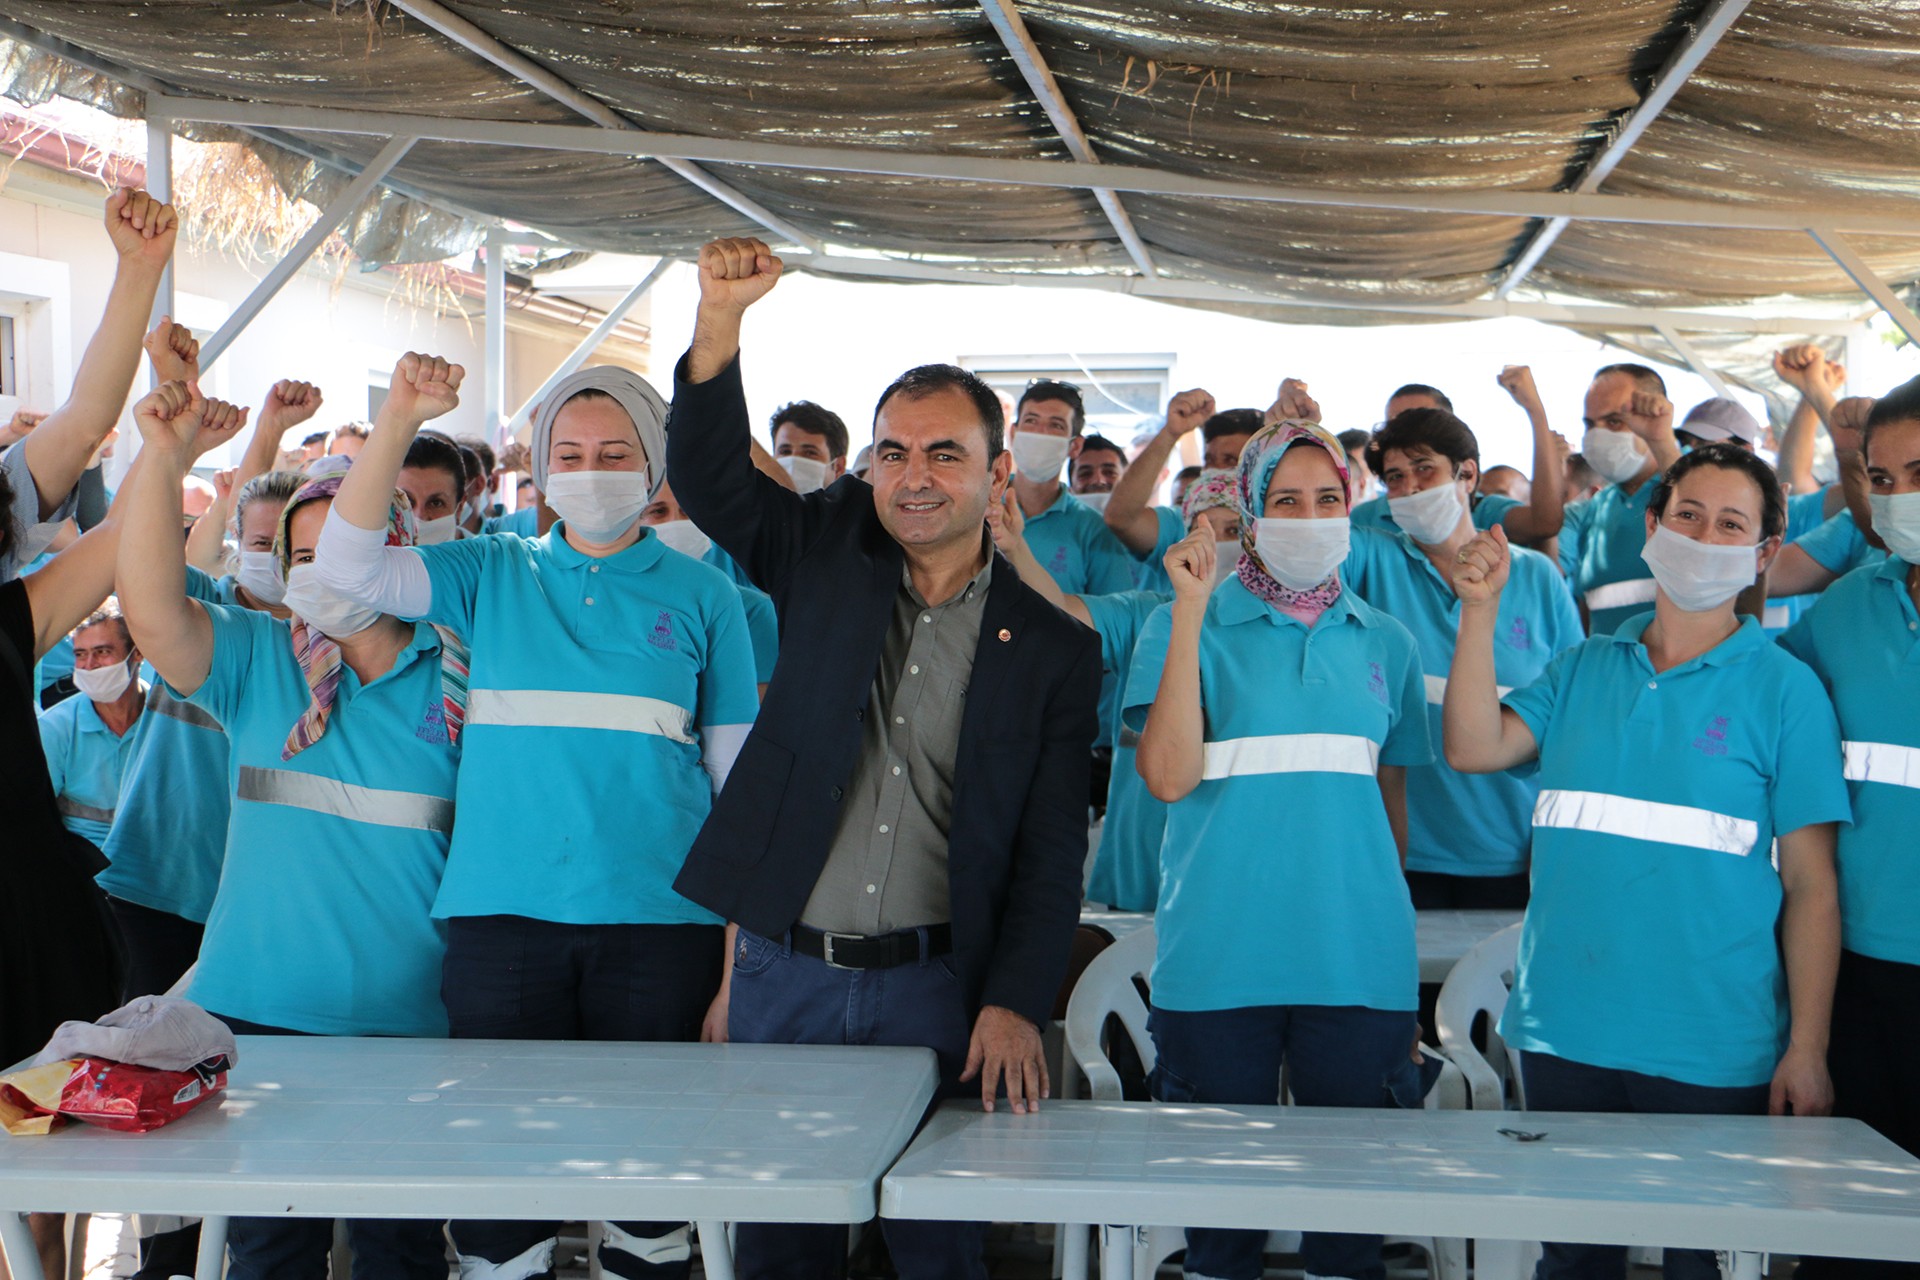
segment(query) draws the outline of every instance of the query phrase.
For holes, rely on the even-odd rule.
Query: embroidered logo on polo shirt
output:
[[[447,745],[450,740],[441,701],[436,700],[429,703],[422,721],[416,730],[415,736],[424,741],[438,745]]]
[[[1728,746],[1726,741],[1730,718],[1726,716],[1714,716],[1704,733],[1691,744],[1694,748],[1710,756],[1721,756],[1727,754]]]
[[[1382,666],[1377,662],[1368,662],[1369,675],[1367,686],[1369,692],[1385,705],[1388,701],[1387,689]]]
[[[663,650],[677,650],[677,644],[672,627],[672,619],[669,611],[661,610],[648,636],[648,643]]]
[[[1507,640],[1510,646],[1519,649],[1526,649],[1531,647],[1530,629],[1525,619],[1515,618],[1508,631]]]
[[[1047,567],[1050,574],[1058,574],[1066,572],[1069,566],[1069,555],[1068,548],[1064,545],[1059,545],[1056,549]]]

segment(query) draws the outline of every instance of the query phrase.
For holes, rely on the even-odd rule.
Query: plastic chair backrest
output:
[[[1123,1097],[1121,1081],[1108,1058],[1103,1040],[1110,1016],[1119,1018],[1148,1073],[1157,1059],[1147,1027],[1147,1006],[1134,982],[1149,975],[1157,946],[1153,928],[1145,925],[1102,951],[1084,970],[1069,999],[1065,1019],[1066,1051],[1088,1079],[1092,1099],[1120,1101]]]
[[[1517,1087],[1504,1043],[1497,1034],[1497,1024],[1511,991],[1521,925],[1513,924],[1476,944],[1453,966],[1439,992],[1436,1005],[1437,1030],[1444,1054],[1460,1067],[1470,1086],[1473,1109],[1502,1109],[1510,1080]],[[1484,1036],[1484,1047],[1475,1043],[1476,1029]]]

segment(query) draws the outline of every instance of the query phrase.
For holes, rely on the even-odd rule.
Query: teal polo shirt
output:
[[[1107,526],[1101,513],[1084,504],[1062,484],[1054,501],[1045,511],[1026,519],[1024,536],[1032,553],[1064,593],[1082,595],[1113,594],[1133,589],[1132,556]]]
[[[1776,932],[1783,894],[1770,854],[1774,838],[1808,825],[1849,819],[1839,733],[1831,703],[1812,671],[1769,640],[1752,617],[1707,654],[1656,675],[1641,640],[1650,612],[1558,656],[1537,681],[1505,698],[1539,743],[1539,797],[1535,810],[1531,898],[1520,943],[1517,981],[1498,1028],[1510,1047],[1712,1087],[1746,1087],[1770,1081],[1787,1040],[1786,982]]]
[[[1164,558],[1171,548],[1189,533],[1178,508],[1155,506],[1148,509],[1154,514],[1157,526],[1155,545],[1147,554],[1135,557],[1134,578],[1137,589],[1167,598],[1172,597],[1172,583],[1165,570]]]
[[[1561,567],[1588,612],[1590,635],[1611,635],[1624,621],[1651,608],[1657,588],[1651,572],[1641,555],[1646,543],[1645,518],[1658,477],[1650,477],[1631,496],[1618,484],[1607,485],[1592,497],[1568,507],[1558,543]]]
[[[481,528],[481,534],[511,533],[527,538],[537,537],[537,506],[526,506],[509,513],[484,519]]]
[[[1845,575],[1858,568],[1885,563],[1888,558],[1887,551],[1869,546],[1850,509],[1843,509],[1810,531],[1792,542],[1830,573]]]
[[[1407,771],[1408,833],[1407,870],[1462,876],[1506,876],[1527,869],[1536,781],[1509,773],[1460,774],[1438,755],[1433,762]],[[1352,575],[1355,587],[1367,602],[1408,627],[1419,646],[1431,738],[1441,742],[1443,700],[1456,645],[1461,606],[1452,588],[1426,555],[1404,534],[1380,534],[1392,552],[1375,557],[1365,573]],[[1496,681],[1503,691],[1532,684],[1555,654],[1582,642],[1585,636],[1569,590],[1555,563],[1535,551],[1514,547],[1508,584],[1500,597],[1494,644]]]
[[[1087,889],[1088,899],[1127,911],[1154,912],[1158,901],[1160,882],[1160,854],[1167,806],[1150,795],[1135,765],[1139,731],[1122,726],[1113,741],[1114,751],[1104,824]],[[1137,640],[1149,616],[1171,598],[1166,594],[1135,590],[1114,595],[1081,597],[1101,641],[1103,668],[1118,686],[1125,687]]]
[[[1785,544],[1796,543],[1819,528],[1825,521],[1826,489],[1814,493],[1793,495],[1786,499],[1787,518],[1782,537]],[[1801,595],[1768,599],[1762,618],[1763,629],[1776,638],[1801,617],[1819,598],[1819,593],[1807,593]]]
[[[711,780],[702,765],[701,728],[752,723],[759,709],[753,652],[739,591],[718,571],[669,549],[648,529],[633,546],[606,558],[587,557],[566,543],[563,521],[538,540],[502,535],[414,549],[428,568],[433,594],[429,618],[471,638],[470,692],[458,795],[461,813],[435,914],[439,918],[508,914],[567,924],[714,924],[718,918],[681,897],[671,885],[711,806]]]
[[[1215,589],[1205,610],[1199,661],[1206,734],[1203,782],[1167,810],[1152,989],[1155,1007],[1197,1011],[1276,1005],[1362,1006],[1393,1011],[1416,1009],[1418,981],[1413,910],[1378,785],[1379,766],[1421,766],[1432,760],[1423,677],[1415,641],[1405,627],[1346,590],[1310,629],[1263,602],[1234,577]],[[1124,723],[1139,732],[1157,695],[1171,635],[1171,605],[1151,614],[1139,639],[1127,688]]]
[[[737,588],[743,608],[752,651],[756,680],[760,684],[770,683],[778,656],[779,646],[777,614],[770,596],[749,585],[740,584]]]
[[[291,626],[264,613],[213,604],[204,606],[214,629],[209,676],[187,700],[224,725],[230,746],[228,782],[233,794],[227,853],[187,998],[218,1014],[314,1034],[444,1037],[449,1029],[439,995],[445,936],[430,913],[446,863],[460,750],[449,739],[444,718],[439,634],[422,623],[387,673],[366,684],[345,664],[324,736],[288,761],[280,758],[290,731],[311,702],[308,684],[293,653]]]
[[[1853,810],[1853,824],[1840,828],[1837,851],[1844,946],[1858,954],[1914,966],[1920,961],[1920,780],[1920,619],[1907,588],[1908,563],[1893,557],[1878,565],[1857,569],[1831,586],[1780,642],[1810,666],[1833,699],[1843,739],[1844,771]]]
[[[1503,523],[1506,513],[1525,505],[1510,497],[1498,494],[1472,496],[1470,513],[1474,529],[1484,532],[1497,523]],[[1363,501],[1352,508],[1350,518],[1356,528],[1367,528],[1393,533],[1401,533],[1392,516],[1388,498],[1382,496]]]
[[[98,885],[113,897],[204,925],[210,912],[224,861],[231,810],[228,740],[220,723],[207,710],[182,698],[156,676],[149,685],[138,741],[133,746],[122,782],[116,819],[102,851],[111,863],[97,878]],[[186,594],[205,602],[237,606],[232,576],[215,579],[189,566]]]
[[[116,735],[101,718],[86,694],[75,694],[41,713],[38,721],[41,743],[62,821],[68,830],[102,847],[115,821],[121,781],[146,719],[143,715],[122,735]]]

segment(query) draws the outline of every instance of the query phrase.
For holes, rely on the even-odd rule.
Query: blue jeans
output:
[[[1232,1105],[1271,1105],[1278,1102],[1283,1061],[1293,1099],[1300,1105],[1375,1108],[1419,1108],[1430,1081],[1410,1057],[1417,1025],[1415,1012],[1327,1006],[1261,1006],[1211,1011],[1151,1010],[1149,1024],[1158,1060],[1149,1082],[1153,1098],[1162,1102]],[[1222,1280],[1259,1280],[1266,1231],[1189,1228],[1185,1272]],[[1309,1232],[1302,1234],[1301,1255],[1308,1275],[1373,1280],[1384,1278],[1379,1236]]]
[[[228,1228],[228,1280],[327,1280],[334,1225],[331,1219],[233,1217]],[[352,1257],[352,1280],[446,1280],[448,1271],[441,1222],[416,1220],[348,1220],[347,1228]],[[238,1035],[303,1035],[297,1032],[216,1014]]]
[[[441,990],[454,1038],[696,1042],[708,1007],[718,990],[724,954],[724,930],[718,925],[568,925],[510,915],[450,919]],[[459,1220],[448,1225],[464,1271],[506,1280],[550,1276],[558,1223]],[[682,1280],[690,1270],[691,1234],[686,1222],[610,1222],[598,1253],[603,1271],[626,1280]]]
[[[1725,1087],[1700,1086],[1622,1069],[1594,1066],[1528,1050],[1520,1056],[1528,1110],[1607,1113],[1724,1115],[1765,1114],[1771,1086]],[[1628,1251],[1625,1246],[1545,1243],[1534,1280],[1624,1280]],[[1718,1280],[1720,1273],[1713,1250],[1666,1249],[1663,1253],[1664,1280]]]
[[[738,934],[729,1009],[729,1038],[744,1043],[918,1046],[933,1048],[938,1060],[941,1098],[968,1092],[959,1082],[972,1032],[973,1016],[961,982],[944,957],[931,957],[889,969],[847,971],[795,953],[784,939],[775,942],[741,929]],[[736,1267],[739,1280],[832,1280],[845,1274],[847,1228],[829,1224],[742,1224],[737,1228]],[[985,1280],[984,1224],[882,1219],[881,1226],[900,1280]]]

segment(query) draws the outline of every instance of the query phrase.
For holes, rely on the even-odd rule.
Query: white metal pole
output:
[[[163,114],[152,114],[150,109],[147,125],[146,190],[162,202],[172,201],[172,126],[170,118]],[[164,267],[149,322],[150,329],[164,315],[173,316],[175,307],[175,263],[179,255],[179,242],[177,238],[175,255]]]
[[[1731,391],[1725,382],[1692,345],[1671,325],[1661,324],[1656,326],[1656,330],[1680,356],[1691,370],[1708,383],[1717,397],[1731,399]]]
[[[506,341],[505,262],[508,239],[504,230],[497,226],[489,229],[485,245],[485,320],[483,409],[487,440],[497,448],[504,442],[502,431],[506,397],[505,345]]]
[[[672,264],[672,260],[663,258],[634,288],[617,303],[516,412],[507,425],[507,435],[515,434],[530,417],[533,411],[560,382],[577,370],[614,330],[637,303]]]
[[[1900,299],[1894,291],[1853,248],[1848,241],[1831,227],[1817,226],[1808,228],[1810,234],[1864,293],[1877,304],[1913,343],[1920,346],[1920,317]]]

